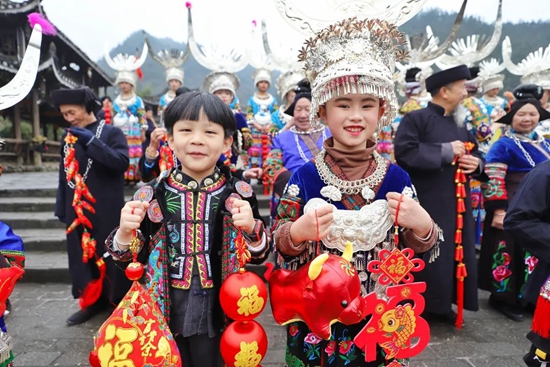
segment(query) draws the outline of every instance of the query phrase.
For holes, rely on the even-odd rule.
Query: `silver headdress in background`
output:
[[[207,75],[203,83],[202,89],[213,94],[215,91],[223,89],[231,91],[236,99],[236,92],[239,86],[239,80],[235,73],[241,71],[248,65],[249,57],[247,49],[239,50],[230,47],[223,43],[200,45],[196,41],[193,28],[192,16],[192,12],[190,9],[188,24],[188,44],[191,53],[197,62],[204,67],[213,71]]]
[[[465,63],[468,67],[472,67],[476,63],[484,59],[490,55],[498,45],[502,32],[502,0],[499,0],[497,15],[492,36],[488,40],[486,37],[478,35],[471,35],[464,39],[460,39],[454,42],[449,50],[451,55],[445,54],[435,61],[436,65],[442,70],[457,66]]]
[[[416,68],[420,69],[416,75],[416,80],[419,84],[419,89],[425,92],[425,79],[429,77],[433,72],[432,66],[436,60],[448,50],[457,37],[463,18],[467,2],[467,0],[464,0],[460,10],[456,18],[450,33],[445,41],[440,45],[438,45],[439,41],[434,35],[430,26],[426,26],[426,35],[412,36],[406,35],[406,40],[405,49],[409,54],[409,59],[407,64],[400,63],[396,63],[396,67],[400,73],[397,75],[398,91],[403,96],[406,94],[407,76],[411,69]]]
[[[145,43],[139,59],[134,55],[123,54],[121,53],[112,58],[111,57],[106,44],[105,49],[105,60],[109,67],[115,70],[116,76],[115,84],[126,82],[134,86],[136,86],[138,76],[136,70],[141,67],[147,58],[148,48],[147,44]]]
[[[497,88],[502,89],[504,85],[503,86],[503,81],[505,77],[501,72],[506,68],[504,63],[499,63],[494,57],[489,60],[485,60],[480,63],[480,71],[478,75],[481,81],[483,92],[487,92],[489,90]]]
[[[521,76],[521,84],[534,84],[542,86],[545,89],[550,89],[550,44],[544,49],[541,47],[537,50],[528,54],[521,62],[516,65],[511,60],[512,48],[510,39],[507,36],[503,42],[502,49],[504,64],[510,73]]]
[[[184,83],[184,71],[181,66],[187,61],[190,55],[190,45],[188,41],[185,50],[173,49],[168,50],[166,49],[162,50],[157,53],[154,52],[146,33],[144,32],[145,41],[149,48],[149,53],[154,60],[165,68],[166,81],[177,80],[183,85]],[[190,3],[188,3],[188,34],[190,33],[190,29],[192,28],[190,12]]]

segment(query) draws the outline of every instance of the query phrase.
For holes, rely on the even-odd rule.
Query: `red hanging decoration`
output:
[[[106,265],[102,257],[96,260],[96,264],[100,273],[99,278],[94,280],[90,281],[82,293],[79,299],[79,305],[82,310],[86,309],[86,308],[95,304],[100,297],[102,292],[103,283],[105,278],[106,272]]]
[[[262,326],[252,320],[261,314],[267,302],[267,289],[262,279],[253,273],[246,271],[245,267],[251,258],[247,243],[244,238],[241,229],[237,228],[237,234],[234,240],[235,251],[239,266],[239,271],[229,276],[222,284],[220,291],[220,304],[228,319],[232,321],[222,335],[220,347],[222,357],[226,365],[232,367],[254,367],[259,366],[267,351],[267,336]]]
[[[107,110],[104,110],[104,119],[106,124],[110,125],[111,123],[111,111],[109,107]]]
[[[456,209],[457,213],[455,234],[454,241],[456,245],[455,254],[455,261],[458,262],[455,276],[457,280],[457,315],[455,325],[459,330],[462,329],[464,315],[464,280],[467,276],[466,266],[463,261],[464,259],[464,252],[462,244],[463,238],[462,234],[463,224],[463,215],[466,211],[465,203],[466,193],[465,186],[467,182],[467,177],[463,170],[458,166],[455,177],[457,204]],[[470,142],[465,142],[464,145],[468,156],[476,145]],[[454,164],[456,164],[456,158]]]
[[[222,334],[220,346],[220,351],[223,359],[227,366],[232,367],[253,367],[258,366],[265,356],[268,345],[267,334],[261,325],[255,321],[237,321],[230,324]]]
[[[72,134],[71,135],[70,128],[64,140],[67,146],[63,162],[66,172],[66,178],[68,183],[73,181],[74,189],[74,193],[72,205],[75,211],[76,217],[66,231],[66,235],[75,230],[81,224],[84,228],[83,234],[81,239],[82,255],[83,262],[86,263],[95,257],[96,243],[87,229],[93,229],[92,222],[84,215],[84,210],[88,211],[95,215],[95,210],[91,204],[97,202],[90,192],[82,176],[79,171],[79,165],[75,156],[76,152],[74,145],[77,142],[78,138]]]
[[[250,321],[259,316],[265,307],[267,302],[267,290],[264,282],[259,276],[251,272],[242,269],[237,273],[230,275],[223,283],[220,290],[220,303],[222,308],[229,319],[244,321]]]
[[[532,331],[537,334],[546,339],[550,338],[550,279],[549,277],[541,289],[539,294],[532,323]]]
[[[116,309],[100,328],[94,339],[94,348],[89,356],[89,362],[94,367],[127,366],[167,366],[182,367],[181,358],[175,341],[156,302],[154,302],[149,294],[138,281],[143,273],[143,265],[137,262],[137,250],[139,246],[139,241],[135,236],[135,232],[129,249],[133,252],[134,261],[127,266],[126,275],[134,283]]]

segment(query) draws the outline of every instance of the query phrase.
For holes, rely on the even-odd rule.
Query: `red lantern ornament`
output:
[[[220,347],[223,360],[230,367],[255,367],[259,365],[265,356],[267,350],[268,342],[266,333],[262,326],[255,321],[237,321],[230,324],[224,332],[221,339]]]
[[[242,270],[229,276],[223,283],[220,290],[220,301],[222,309],[229,318],[236,321],[248,321],[252,320],[261,314],[267,302],[267,290],[265,285],[261,278],[252,272]]]

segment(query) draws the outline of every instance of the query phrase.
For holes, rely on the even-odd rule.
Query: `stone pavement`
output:
[[[65,319],[78,308],[76,301],[71,298],[69,285],[60,284],[45,284],[19,283],[10,298],[13,307],[12,312],[7,319],[8,330],[14,340],[15,362],[18,367],[43,366],[67,367],[72,366],[88,366],[88,355],[93,343],[93,335],[107,316],[103,314],[80,326],[70,327],[65,326]],[[459,333],[449,325],[433,324],[431,332],[431,342],[423,353],[411,361],[411,367],[472,367],[516,367],[524,365],[521,358],[530,346],[524,336],[530,327],[530,317],[519,323],[508,320],[488,307],[486,292],[480,292],[481,311],[474,313],[466,312],[466,327]],[[283,328],[275,324],[267,308],[258,320],[268,332],[269,346],[267,355],[262,364],[266,367],[283,366],[285,339]]]

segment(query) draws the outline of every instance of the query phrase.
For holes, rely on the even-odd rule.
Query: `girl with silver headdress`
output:
[[[113,103],[113,108],[116,113],[112,120],[113,125],[121,129],[126,137],[129,149],[129,155],[130,163],[125,175],[126,184],[135,184],[140,181],[139,174],[139,161],[142,155],[142,143],[146,138],[146,133],[148,126],[145,116],[145,108],[142,98],[136,95],[135,91],[138,75],[136,71],[144,64],[149,49],[145,43],[141,56],[137,59],[134,55],[118,54],[113,60],[107,51],[104,57],[108,65],[115,70],[116,76],[115,84],[120,88],[121,92],[115,99]]]
[[[323,148],[314,158],[294,172],[280,201],[274,226],[274,238],[279,254],[278,261],[283,268],[298,269],[322,253],[342,254],[348,241],[353,243],[352,263],[359,274],[362,295],[385,297],[388,284],[383,284],[369,270],[369,263],[376,259],[381,249],[393,250],[399,246],[392,233],[398,202],[401,208],[398,215],[400,224],[399,245],[409,247],[418,253],[424,253],[437,246],[440,232],[425,210],[413,199],[416,195],[408,174],[376,153],[375,129],[390,123],[396,115],[396,100],[394,90],[393,71],[396,58],[403,56],[397,48],[402,35],[392,24],[376,19],[361,21],[351,18],[330,26],[317,33],[300,53],[300,59],[305,62],[306,75],[312,83],[311,123],[317,125],[319,118],[331,129],[332,137],[324,141]],[[408,362],[403,359],[395,360],[395,354],[378,349],[375,356],[369,354],[367,363],[365,354],[353,340],[368,322],[364,320],[348,326],[338,322],[332,324],[330,339],[324,340],[313,334],[304,322],[292,322],[287,327],[286,366],[383,366],[389,364],[407,366]],[[348,307],[347,301],[342,307]]]
[[[279,130],[279,124],[278,107],[276,98],[268,92],[269,87],[271,83],[271,71],[263,68],[261,69],[256,69],[252,76],[257,91],[249,99],[247,105],[247,119],[253,138],[253,143],[249,151],[249,163],[250,167],[262,167],[266,157],[263,153],[265,147],[270,145],[270,136]]]

